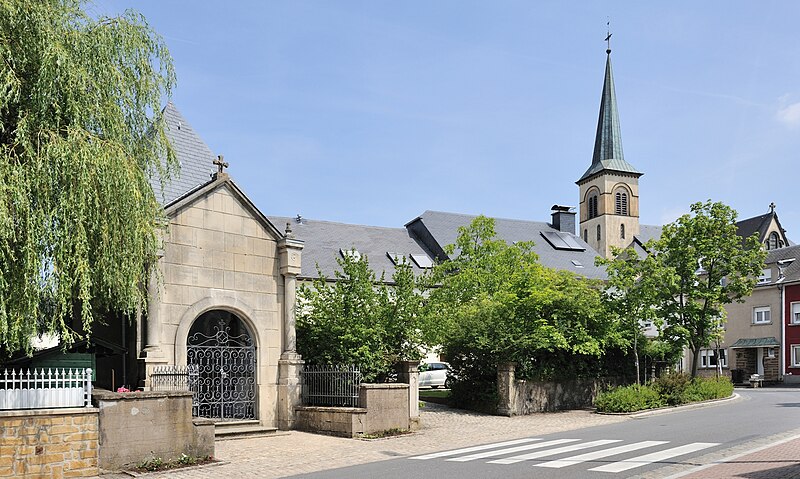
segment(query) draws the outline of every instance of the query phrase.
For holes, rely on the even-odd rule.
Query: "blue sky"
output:
[[[646,174],[640,179],[640,220],[644,225],[674,221],[692,202],[711,199],[732,205],[742,218],[765,213],[773,200],[790,238],[800,242],[800,202],[796,199],[800,138],[800,3],[763,1],[590,2],[534,1],[303,1],[193,2],[144,0],[98,0],[89,10],[110,16],[130,7],[139,10],[168,43],[179,78],[172,100],[215,152],[224,154],[232,177],[266,215],[295,215],[341,222],[399,227],[428,209],[547,222],[551,204],[578,205],[577,180],[591,162],[605,60],[606,20],[611,19],[613,62],[625,159]]]

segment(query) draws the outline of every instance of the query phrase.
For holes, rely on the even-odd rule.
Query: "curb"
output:
[[[677,406],[672,406],[642,411],[638,411],[630,413],[616,413],[594,412],[597,414],[615,416],[627,416],[633,419],[640,419],[653,416],[688,410],[705,408],[714,406],[729,402],[740,400],[741,396],[734,392],[730,397],[719,399],[714,399]]]

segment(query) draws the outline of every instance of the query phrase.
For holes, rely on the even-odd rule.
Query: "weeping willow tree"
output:
[[[164,179],[175,162],[165,132],[159,109],[173,88],[175,78],[171,58],[163,41],[147,24],[142,16],[130,10],[115,18],[95,18],[86,12],[84,0],[0,0],[0,199],[0,348],[6,352],[30,348],[29,341],[34,334],[55,333],[67,345],[76,339],[79,328],[88,334],[94,321],[109,314],[125,318],[144,305],[147,266],[156,258],[159,218],[164,214],[148,181],[152,174]]]

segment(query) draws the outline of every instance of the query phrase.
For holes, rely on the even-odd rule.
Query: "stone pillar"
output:
[[[515,370],[516,362],[500,363],[497,368],[497,386],[498,394],[497,415],[510,416],[517,415],[516,408],[516,393]]]
[[[419,382],[418,377],[419,373],[418,369],[419,361],[404,361],[400,363],[400,369],[398,373],[398,382],[409,384],[409,426],[411,430],[415,430],[419,428],[420,424],[419,403]]]
[[[156,263],[151,267],[147,285],[147,302],[146,339],[145,346],[142,350],[139,357],[139,374],[144,376],[144,384],[139,383],[146,389],[150,389],[150,376],[153,369],[159,365],[164,365],[168,363],[161,347],[162,337],[161,297],[160,284],[160,275],[164,253],[163,248],[158,251]]]
[[[304,362],[296,349],[296,331],[295,320],[297,277],[301,271],[301,253],[304,243],[294,237],[290,226],[287,222],[285,237],[279,241],[278,246],[280,261],[280,271],[284,278],[283,344],[282,351],[278,364],[278,385],[277,410],[278,427],[285,430],[293,428],[295,421],[295,408],[301,404],[301,395],[302,391],[301,376]]]

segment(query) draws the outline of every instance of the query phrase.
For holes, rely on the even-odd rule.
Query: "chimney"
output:
[[[560,205],[553,205],[551,208],[552,226],[557,230],[575,235],[575,217],[576,213],[572,211],[573,207]]]

